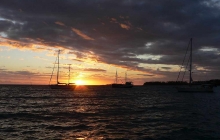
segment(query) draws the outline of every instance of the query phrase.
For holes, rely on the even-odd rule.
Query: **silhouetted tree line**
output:
[[[195,81],[192,83],[197,84],[212,84],[214,86],[220,86],[220,79],[211,79],[213,80],[205,81]]]
[[[151,85],[186,85],[189,83],[185,81],[169,81],[165,82],[159,81],[154,81],[152,82],[146,82],[143,84],[144,86]],[[220,79],[211,79],[213,80],[205,81],[193,81],[192,85],[193,84],[212,84],[214,86],[220,86]]]
[[[164,82],[158,81],[154,81],[152,82],[146,82],[145,81],[144,86],[149,85],[186,85],[189,84],[185,81],[172,81]]]

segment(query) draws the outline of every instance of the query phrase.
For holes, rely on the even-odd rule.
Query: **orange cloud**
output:
[[[61,26],[67,26],[63,23],[58,21],[56,22],[54,23]]]
[[[80,30],[73,28],[72,27],[72,31],[73,31],[78,35],[84,39],[87,40],[94,40],[94,39],[81,32]]]
[[[32,45],[30,43],[26,43],[13,40],[1,37],[0,38],[0,46],[7,46],[13,48],[22,48],[20,49],[25,48],[32,48]]]
[[[118,23],[117,19],[113,18],[111,18],[111,22],[116,23]]]
[[[131,27],[129,25],[123,24],[122,23],[120,24],[121,28],[123,28],[127,30],[129,30]]]
[[[111,18],[112,21],[118,21],[114,18]]]
[[[143,29],[139,27],[136,28],[140,31],[143,31]]]
[[[95,68],[85,68],[84,71],[97,72],[106,72],[106,70],[98,68],[99,69]]]
[[[50,50],[50,48],[54,48],[54,47],[59,48],[63,48],[59,46],[54,46],[52,47],[47,45],[46,45],[40,41],[36,41],[40,39],[35,40],[28,38],[21,38],[20,41],[18,41],[2,37],[0,37],[0,46],[6,46],[13,49],[16,48],[18,48],[20,50],[28,50],[37,51]]]
[[[124,21],[125,23],[121,23],[117,21],[117,19],[116,18],[112,18],[110,19],[110,22],[112,22],[112,23],[116,23],[121,26],[120,27],[127,30],[130,30],[131,29],[131,26],[132,26],[131,23],[129,21]],[[122,17],[120,17],[122,19]],[[125,24],[126,23],[126,24]]]

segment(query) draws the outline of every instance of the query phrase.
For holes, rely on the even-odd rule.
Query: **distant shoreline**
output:
[[[151,82],[146,82],[142,85],[144,86],[153,85],[188,85],[189,83],[185,81],[171,81],[165,82],[157,81],[153,81]],[[213,80],[203,81],[193,81],[192,85],[193,84],[196,85],[207,84],[211,84],[215,86],[219,86],[220,84],[220,79],[211,79]]]
[[[157,85],[188,85],[188,82],[184,81],[165,81],[167,82],[161,81],[149,81],[151,82],[146,82],[142,85],[133,85],[136,86],[142,86]],[[203,81],[193,81],[192,85],[193,84],[211,84],[215,86],[220,86],[220,79],[211,79],[213,80]],[[42,84],[0,84],[0,86],[49,86],[49,83],[48,85],[44,84],[40,85]],[[78,86],[110,86],[113,84],[105,84],[103,85],[75,85]]]
[[[27,84],[0,84],[0,86],[50,86],[48,85],[43,85],[31,84],[33,85]],[[111,84],[106,84],[108,85],[75,85],[78,86],[111,86]],[[133,85],[136,86],[144,86],[142,85]]]

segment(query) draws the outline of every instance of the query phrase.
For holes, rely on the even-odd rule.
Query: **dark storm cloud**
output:
[[[0,71],[5,71],[7,69],[1,68],[0,67]]]
[[[35,73],[28,71],[23,70],[25,71],[12,71],[5,69],[0,69],[0,75],[5,76],[3,77],[7,77],[7,75],[16,75],[14,76],[18,75],[29,76],[37,75],[39,73]]]
[[[67,0],[63,1],[59,0],[18,0],[14,1],[2,0],[0,7],[0,33],[6,34],[8,39],[24,42],[29,42],[37,41],[49,46],[61,46],[69,48],[78,53],[78,58],[86,57],[85,53],[92,51],[96,56],[97,61],[121,66],[133,69],[144,70],[148,69],[139,66],[140,63],[145,64],[169,64],[180,65],[182,61],[189,39],[193,37],[194,64],[211,70],[216,70],[216,66],[220,64],[219,53],[203,51],[199,50],[205,46],[210,46],[219,49],[220,29],[220,5],[217,1],[199,0],[184,0],[180,1],[160,0],[121,0],[117,1],[109,0],[81,1],[83,0]],[[140,55],[157,55],[162,56],[158,59],[139,58]],[[164,67],[163,69],[170,70]]]
[[[96,72],[106,72],[106,70],[102,69],[95,69],[91,68],[87,68],[82,71]]]
[[[169,67],[161,67],[161,69],[168,70],[172,69]]]
[[[136,75],[145,76],[149,76],[150,77],[155,75],[143,74],[138,74]]]

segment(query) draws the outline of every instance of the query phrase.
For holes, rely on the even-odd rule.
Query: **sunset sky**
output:
[[[128,0],[1,0],[0,5],[0,84],[49,84],[50,78],[52,73],[58,50],[62,51],[60,55],[60,82],[67,82],[69,64],[71,64],[71,82],[76,82],[77,84],[98,85],[110,84],[114,82],[116,69],[119,77],[119,82],[124,82],[124,77],[126,72],[129,80],[133,81],[135,85],[141,85],[147,81],[175,81],[184,57],[190,38],[193,38],[193,80],[200,80],[220,79],[220,2],[216,0]],[[54,71],[51,83],[55,83],[56,73],[56,68]],[[185,80],[189,79],[187,74]]]

